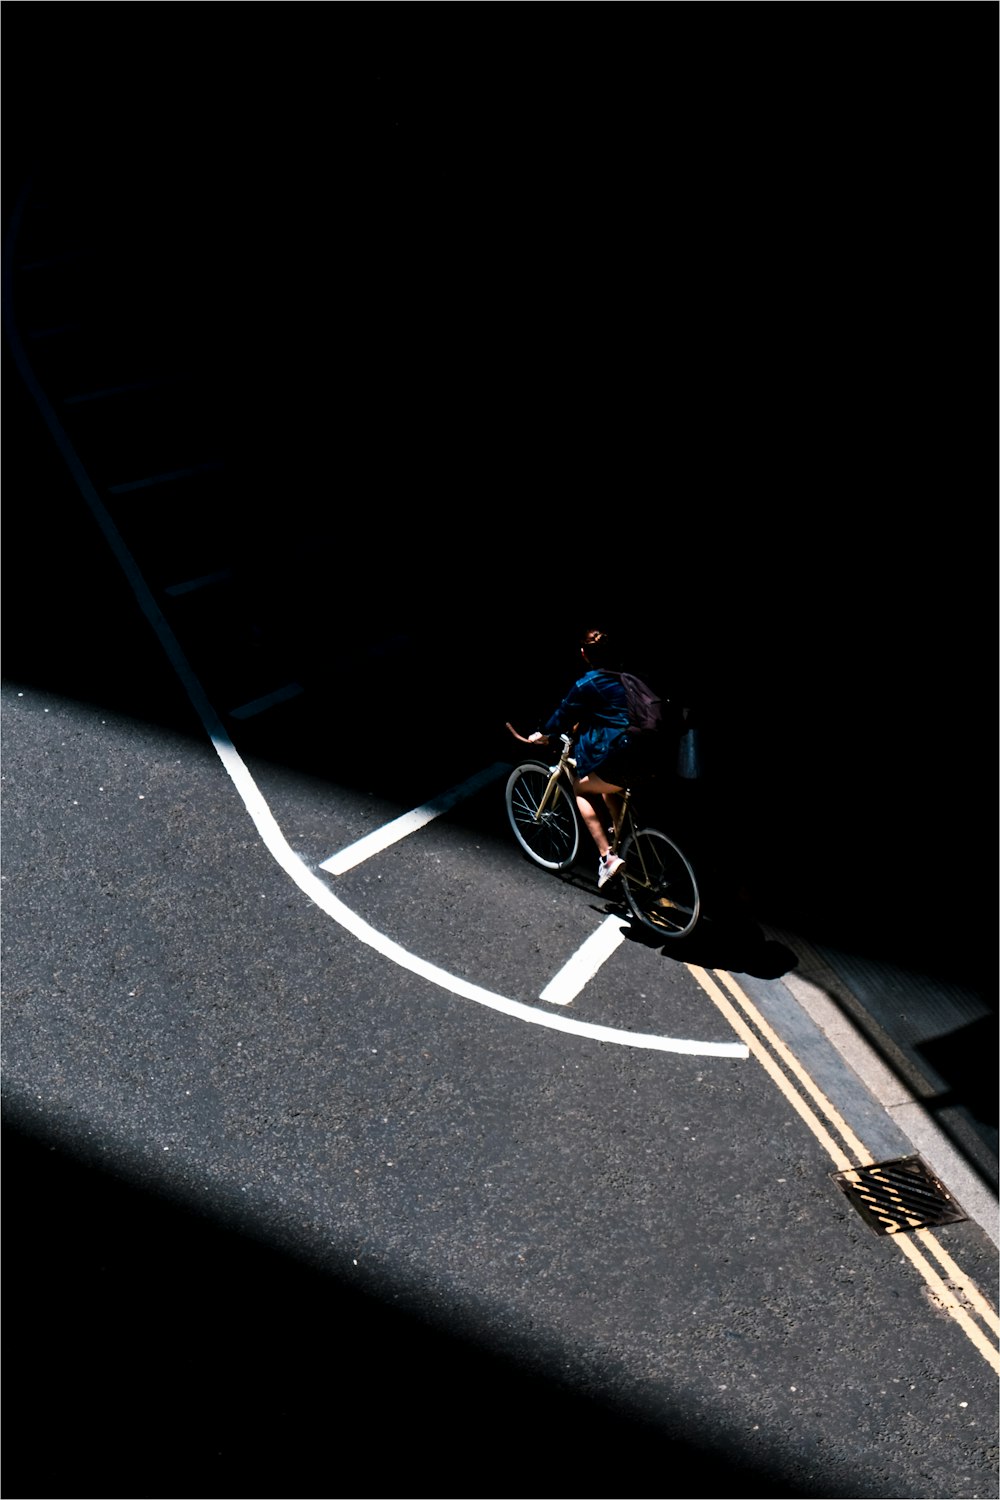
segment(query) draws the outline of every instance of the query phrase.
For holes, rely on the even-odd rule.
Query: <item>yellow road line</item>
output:
[[[1000,1337],[1000,1317],[983,1295],[936,1239],[930,1230],[924,1228],[916,1231],[914,1237],[920,1241],[938,1261],[944,1269],[950,1282],[966,1297],[980,1317]]]
[[[719,977],[778,1056],[837,1131],[847,1148],[859,1158],[852,1166],[874,1165],[874,1160],[840,1114],[804,1068],[800,1062],[752,1003],[732,976],[724,971],[716,971]]]
[[[688,968],[739,1035],[743,1038],[750,1050],[827,1151],[840,1170],[849,1170],[854,1164],[831,1137],[812,1110],[795,1089],[754,1032],[727,998],[711,976],[702,968],[689,964]]]
[[[731,975],[721,970],[715,972],[741,1009],[737,1009],[711,974],[695,964],[686,966],[735,1030],[829,1156],[838,1172],[874,1165],[874,1159],[837,1110]],[[927,1229],[920,1229],[911,1238],[905,1232],[891,1237],[922,1277],[938,1305],[950,1315],[994,1370],[1000,1375],[1000,1353],[959,1300],[959,1294],[994,1333],[1000,1334],[1000,1320],[989,1302]],[[950,1282],[949,1287],[917,1245],[915,1238],[944,1268]],[[817,1114],[818,1109],[844,1143],[843,1147],[835,1140]],[[802,1097],[801,1088],[816,1109]],[[845,1155],[845,1147],[857,1160]],[[776,1056],[788,1071],[783,1071]]]
[[[1000,1375],[1000,1351],[994,1348],[980,1328],[972,1320],[967,1311],[906,1234],[893,1236],[893,1240],[916,1267],[939,1303],[953,1317],[994,1370]]]

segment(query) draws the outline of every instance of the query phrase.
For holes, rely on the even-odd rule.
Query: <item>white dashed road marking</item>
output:
[[[149,379],[129,382],[109,387],[78,393],[64,398],[64,405],[75,405],[114,398],[122,395],[156,389],[162,386],[163,380]]]
[[[465,782],[391,821],[323,861],[318,868],[335,875],[340,875],[413,833],[434,819],[452,809],[460,802],[508,772],[510,768],[507,763],[495,763]]]
[[[204,575],[172,585],[167,586],[164,591],[168,595],[176,597],[219,583],[229,581],[232,576],[231,570],[223,569],[212,573]]]
[[[214,461],[152,475],[140,479],[114,484],[107,487],[110,494],[123,494],[163,484],[167,484],[209,473],[221,471],[224,467],[223,463]]]
[[[285,685],[269,693],[231,710],[229,715],[235,719],[243,720],[257,715],[280,703],[299,695],[304,691],[300,684],[294,682]]]
[[[541,992],[539,998],[552,1004],[569,1005],[622,942],[628,923],[617,916],[609,916],[581,946]]]

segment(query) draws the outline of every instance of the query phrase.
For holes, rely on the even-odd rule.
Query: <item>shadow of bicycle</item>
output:
[[[593,908],[607,915],[621,916],[628,924],[624,931],[624,939],[659,951],[663,956],[683,963],[747,974],[758,978],[770,980],[781,978],[797,966],[798,958],[786,945],[769,938],[753,918],[738,910],[704,912],[695,929],[685,937],[665,942],[636,921],[623,901],[610,900]]]

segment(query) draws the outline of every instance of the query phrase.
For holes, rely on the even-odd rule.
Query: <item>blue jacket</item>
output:
[[[628,722],[625,690],[617,675],[593,668],[578,680],[543,727],[543,733],[549,736],[572,732],[574,725],[579,725],[574,751],[578,775],[583,776],[596,768],[611,752],[626,748],[628,744],[627,730]]]

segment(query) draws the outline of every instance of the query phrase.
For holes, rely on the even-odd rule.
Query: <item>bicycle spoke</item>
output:
[[[627,903],[634,916],[649,930],[666,939],[674,939],[685,936],[692,930],[700,915],[700,898],[693,870],[685,857],[673,842],[657,830],[645,829],[626,838],[623,850],[625,859],[624,886]]]
[[[536,863],[546,868],[557,870],[567,868],[575,859],[578,847],[579,829],[574,806],[564,791],[559,788],[554,789],[540,815],[539,811],[549,783],[551,773],[548,768],[538,765],[525,765],[515,769],[508,780],[506,796],[508,814],[514,834],[524,853]]]

